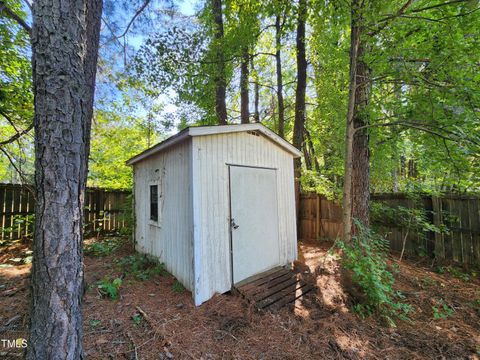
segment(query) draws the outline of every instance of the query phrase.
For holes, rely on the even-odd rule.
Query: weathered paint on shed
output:
[[[195,303],[201,303],[207,300],[216,292],[221,293],[228,291],[231,287],[230,249],[229,240],[229,183],[228,164],[262,167],[272,167],[277,169],[277,178],[280,255],[281,265],[286,265],[295,260],[297,256],[293,159],[291,155],[265,137],[254,133],[242,132],[192,137],[192,144],[193,155],[192,160],[192,174],[195,191],[193,193],[194,199],[195,269]]]
[[[193,234],[191,176],[191,140],[187,140],[154,155],[136,164],[134,168],[135,196],[135,213],[136,217],[135,234],[136,248],[139,252],[155,256],[164,263],[167,270],[175,276],[188,290],[193,291]],[[159,200],[159,217],[158,222],[151,221],[149,217],[149,186],[158,184]]]
[[[217,293],[222,293],[231,289],[232,281],[230,243],[230,197],[229,166],[243,166],[275,169],[278,213],[278,229],[279,265],[288,265],[297,258],[293,157],[300,157],[300,152],[261,124],[246,124],[189,128],[132,158],[127,163],[134,166],[136,228],[135,235],[138,251],[156,256],[165,264],[167,269],[192,292],[196,306],[207,300]],[[150,187],[158,183],[160,196],[158,225],[150,220]]]

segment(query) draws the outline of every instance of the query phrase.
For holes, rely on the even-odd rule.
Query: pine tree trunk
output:
[[[369,149],[369,137],[367,128],[363,128],[355,131],[352,147],[352,161],[353,165],[352,174],[352,217],[360,222],[364,225],[369,226],[370,176]],[[370,88],[370,70],[363,60],[365,49],[364,45],[360,42],[358,51],[357,64],[357,82],[353,123],[355,129],[369,125],[368,116],[366,109],[368,103]]]
[[[82,324],[81,301],[83,293],[83,210],[93,98],[102,2],[93,0],[65,2],[57,0],[36,0],[33,5],[32,62],[35,103],[35,156],[36,214],[31,285],[32,297],[30,320],[30,334],[26,359],[83,359],[82,344]]]
[[[285,115],[283,93],[283,77],[282,73],[281,52],[281,17],[277,14],[275,23],[276,35],[276,50],[275,54],[276,64],[277,93],[278,111],[278,133],[283,139],[285,136]]]
[[[248,47],[245,47],[242,51],[241,70],[241,74],[240,85],[241,89],[240,93],[241,97],[241,123],[244,124],[249,123],[249,56]]]
[[[223,50],[224,27],[223,23],[222,2],[221,0],[212,0],[212,8],[215,26],[215,32],[214,37],[216,42],[215,47],[217,66],[217,73],[215,79],[215,109],[219,125],[226,125],[227,123],[226,94],[225,58]]]

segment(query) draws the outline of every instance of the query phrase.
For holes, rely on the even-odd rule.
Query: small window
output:
[[[158,185],[150,185],[150,220],[157,222],[158,220]]]

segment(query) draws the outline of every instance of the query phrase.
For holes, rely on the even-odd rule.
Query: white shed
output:
[[[293,159],[302,155],[296,148],[261,124],[190,127],[139,154],[126,162],[134,168],[135,234],[137,251],[157,257],[166,267],[192,293],[196,306],[211,298],[214,294],[227,292],[236,284],[264,271],[280,266],[290,265],[297,257],[296,221]]]

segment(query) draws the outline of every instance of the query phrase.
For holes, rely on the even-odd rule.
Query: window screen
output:
[[[158,185],[151,185],[150,188],[150,219],[154,221],[158,221]]]

